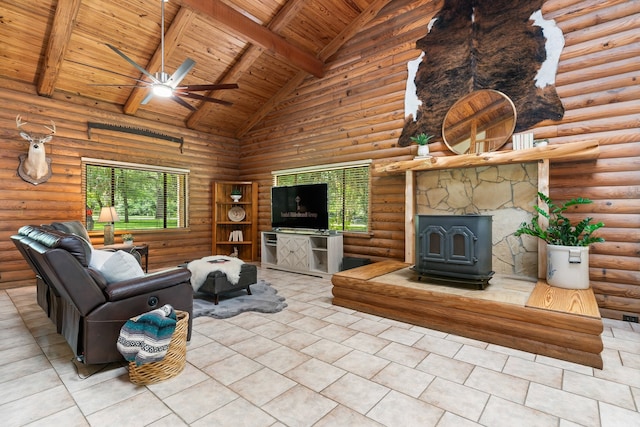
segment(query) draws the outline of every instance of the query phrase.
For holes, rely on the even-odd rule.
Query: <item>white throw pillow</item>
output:
[[[108,283],[112,283],[145,276],[145,273],[135,257],[131,254],[120,250],[113,253],[104,263],[99,270],[102,274],[107,282]]]
[[[94,249],[92,252],[91,259],[89,265],[89,267],[99,271],[104,264],[115,252],[113,251],[102,250],[98,250]]]

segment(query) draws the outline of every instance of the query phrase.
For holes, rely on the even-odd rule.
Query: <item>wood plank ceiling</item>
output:
[[[0,78],[33,85],[40,95],[100,106],[114,105],[125,114],[134,115],[229,137],[242,137],[304,79],[322,77],[324,64],[336,51],[390,0],[174,0],[165,4],[165,71],[171,75],[188,57],[197,63],[181,83],[185,85],[224,83],[238,83],[239,89],[196,93],[232,102],[232,106],[183,98],[196,109],[191,110],[169,99],[154,98],[146,105],[141,104],[149,89],[136,88],[136,79],[149,79],[106,45],[110,43],[142,67],[153,73],[162,70],[161,27],[161,0],[0,0]]]

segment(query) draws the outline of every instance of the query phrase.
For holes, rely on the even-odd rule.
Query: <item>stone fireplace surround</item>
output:
[[[507,164],[538,164],[537,190],[548,194],[548,173],[550,161],[577,161],[595,159],[598,155],[598,144],[594,140],[515,151],[508,151],[469,155],[438,157],[377,165],[373,171],[377,174],[406,173],[406,262],[387,260],[337,273],[332,276],[333,304],[344,307],[482,341],[582,364],[602,369],[602,334],[603,326],[592,290],[566,290],[548,286],[545,280],[512,279],[502,275],[492,278],[493,284],[484,290],[466,290],[449,286],[436,286],[416,281],[409,267],[413,264],[415,207],[418,197],[433,197],[444,193],[447,207],[454,205],[459,195],[440,192],[418,196],[416,175],[420,171],[477,168],[471,175],[470,182],[475,182],[473,177],[488,170],[481,168]],[[475,196],[476,203],[483,204],[493,200],[493,191],[484,189],[491,181],[485,176],[478,182],[486,182],[472,194],[484,194],[488,197]],[[538,251],[538,260],[547,260],[542,243]],[[539,278],[546,267],[538,262]],[[501,173],[485,172],[490,176],[498,177]]]

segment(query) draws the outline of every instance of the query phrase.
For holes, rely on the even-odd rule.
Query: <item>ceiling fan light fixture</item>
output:
[[[173,94],[173,89],[169,86],[165,84],[156,84],[152,86],[152,91],[154,95],[159,97],[168,98],[172,96]]]

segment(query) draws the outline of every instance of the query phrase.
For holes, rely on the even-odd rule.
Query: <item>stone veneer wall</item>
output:
[[[537,163],[528,163],[524,164],[506,165],[484,167],[416,172],[416,214],[458,215],[471,214],[492,215],[492,236],[493,240],[492,267],[496,274],[523,276],[535,279],[537,275],[537,239],[526,236],[519,238],[512,235],[522,222],[530,221],[537,198]]]

